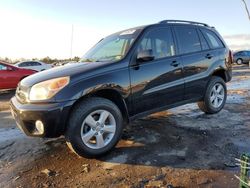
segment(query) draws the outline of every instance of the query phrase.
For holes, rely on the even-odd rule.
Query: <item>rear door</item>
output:
[[[149,61],[137,63],[130,67],[131,89],[133,101],[134,114],[140,113],[163,107],[177,102],[183,100],[184,92],[184,83],[183,79],[181,62],[180,58],[176,55],[176,51],[172,33],[172,29],[168,27],[160,28],[152,28],[145,33],[138,43],[137,47],[135,51],[135,56],[137,56],[138,52],[146,50],[153,50],[154,60]],[[133,61],[137,61],[134,57]]]
[[[208,80],[206,73],[212,61],[214,54],[210,49],[204,37],[197,27],[193,26],[175,26],[174,31],[175,29],[175,34],[177,39],[178,47],[178,54],[181,55],[183,66],[183,72],[185,84],[185,100],[196,100],[202,97],[205,91],[206,84]]]

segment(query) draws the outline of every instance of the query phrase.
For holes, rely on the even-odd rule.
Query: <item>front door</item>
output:
[[[144,112],[160,108],[177,102],[183,100],[184,94],[184,82],[183,78],[182,71],[181,59],[175,55],[175,51],[176,51],[172,34],[172,31],[170,27],[155,28],[151,29],[144,34],[138,43],[136,52],[134,53],[136,58],[139,51],[152,50],[154,58],[153,60],[137,63],[131,63],[134,64],[130,67],[131,87],[132,96],[133,104],[133,115]],[[134,57],[132,61],[137,61]]]

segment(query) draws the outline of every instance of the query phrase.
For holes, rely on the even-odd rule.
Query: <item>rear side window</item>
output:
[[[188,27],[184,26],[179,26],[181,27],[175,27],[175,29],[177,37],[178,44],[180,53],[183,54],[195,52],[201,51],[201,46],[198,34],[195,28]]]
[[[242,55],[249,56],[250,55],[250,51],[244,51],[244,54]]]
[[[32,66],[39,66],[42,65],[38,62],[31,62]]]
[[[224,47],[223,43],[221,41],[218,37],[214,32],[208,30],[202,29],[202,31],[209,44],[210,47],[213,48],[220,48]]]
[[[33,66],[32,62],[26,62],[26,66]]]
[[[27,66],[27,62],[22,62],[24,63],[21,63],[17,66],[19,67],[23,67]]]
[[[243,55],[243,52],[238,52],[234,55],[239,55],[237,56],[242,55]]]

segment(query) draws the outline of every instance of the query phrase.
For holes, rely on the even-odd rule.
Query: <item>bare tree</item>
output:
[[[245,0],[242,0],[244,4],[246,11],[249,19],[250,21],[250,14],[248,9],[247,4]]]

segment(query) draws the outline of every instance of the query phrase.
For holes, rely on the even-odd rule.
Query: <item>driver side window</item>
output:
[[[169,28],[162,28],[154,30],[153,30],[146,34],[138,47],[137,52],[139,52],[147,50],[152,50],[154,57],[154,59],[158,59],[168,57],[174,56],[175,55],[175,51],[173,39],[171,29]]]

